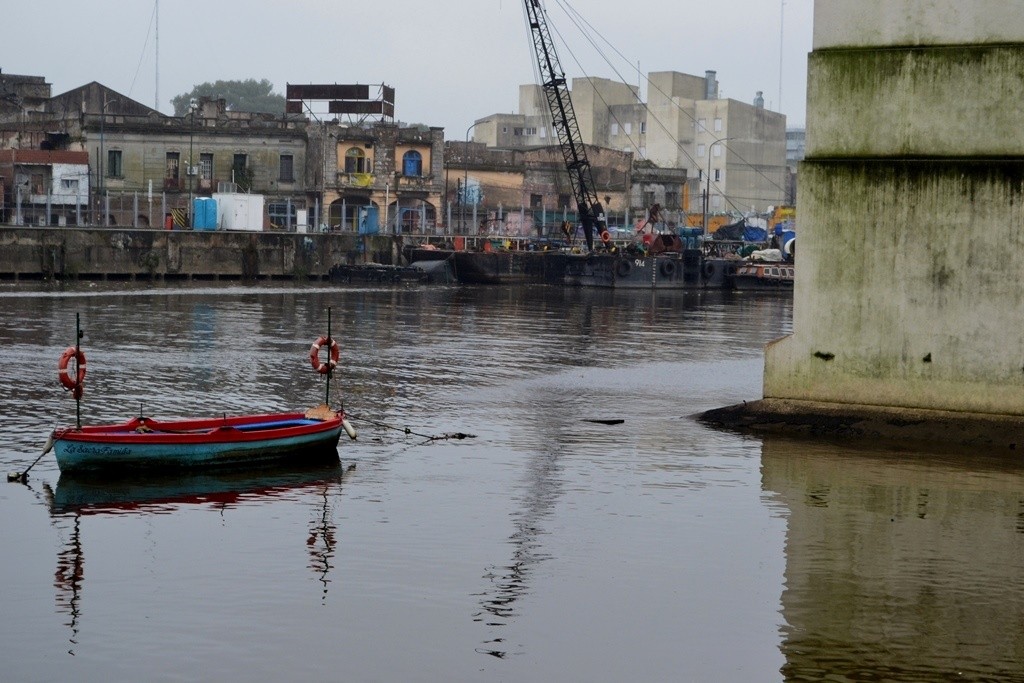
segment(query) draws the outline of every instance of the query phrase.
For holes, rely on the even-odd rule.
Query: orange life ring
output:
[[[82,387],[86,374],[86,360],[84,352],[73,346],[69,346],[60,357],[58,365],[58,377],[62,385],[66,388],[75,392],[75,398],[80,398],[82,393]],[[72,358],[75,359],[77,368],[76,373],[76,378],[72,380],[67,369]]]
[[[611,236],[608,230],[603,230],[600,235],[601,241],[606,244],[611,241]]]
[[[340,349],[336,339],[330,338],[329,356],[329,360],[326,364],[320,362],[319,354],[321,347],[328,343],[328,338],[320,335],[311,347],[309,355],[310,361],[312,366],[315,371],[321,374],[326,374],[332,370],[337,366],[340,356]]]

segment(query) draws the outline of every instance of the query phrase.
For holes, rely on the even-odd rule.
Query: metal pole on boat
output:
[[[83,335],[80,326],[80,313],[76,313],[76,338],[75,375],[77,383],[79,376],[79,370],[78,366],[80,355],[80,341]],[[76,425],[77,429],[81,430],[80,407],[82,392],[80,389],[74,392],[76,403]]]
[[[325,406],[330,407],[330,382],[333,371],[333,368],[329,363],[326,376]],[[332,345],[331,328],[331,307],[328,307],[327,343],[327,346],[329,353]]]

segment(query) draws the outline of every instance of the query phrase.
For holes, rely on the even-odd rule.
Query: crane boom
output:
[[[541,0],[524,0],[541,79],[541,85],[547,101],[573,191],[588,250],[593,250],[593,237],[595,230],[603,232],[605,219],[604,210],[599,200],[567,85],[566,80],[552,42]]]

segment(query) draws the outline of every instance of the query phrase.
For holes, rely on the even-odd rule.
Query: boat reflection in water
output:
[[[770,504],[777,503],[787,518],[785,584],[782,596],[784,675],[786,681],[843,680],[1021,680],[1020,653],[1024,652],[1024,633],[1020,619],[1024,611],[1024,575],[1020,570],[1024,552],[1024,465],[1019,460],[964,454],[868,451],[768,437],[762,448],[762,483]]]
[[[157,513],[170,510],[179,505],[207,505],[219,507],[231,507],[250,499],[289,495],[294,491],[342,481],[343,467],[336,456],[331,462],[312,465],[204,470],[187,473],[136,473],[118,477],[69,473],[61,473],[53,496],[51,511],[55,516],[70,513],[84,514]]]
[[[77,642],[85,571],[85,554],[81,534],[86,518],[119,515],[160,515],[173,513],[187,507],[207,508],[222,512],[245,505],[271,503],[275,498],[294,499],[299,496],[316,500],[316,511],[307,524],[305,543],[309,556],[309,567],[322,585],[322,599],[326,599],[336,545],[333,498],[340,491],[345,469],[336,457],[333,461],[289,467],[279,466],[242,469],[206,470],[193,473],[137,473],[122,477],[61,473],[54,491],[44,485],[54,522],[61,527],[60,520],[70,519],[71,523],[67,538],[58,554],[54,581],[58,609],[69,615],[71,655]]]

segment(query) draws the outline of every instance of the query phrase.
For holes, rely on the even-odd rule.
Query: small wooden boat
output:
[[[119,424],[83,426],[81,422],[81,405],[87,368],[85,355],[78,343],[65,349],[58,363],[58,380],[76,401],[76,425],[52,431],[42,454],[24,471],[8,474],[8,481],[26,481],[29,470],[52,449],[61,472],[86,472],[98,470],[116,473],[140,469],[173,469],[227,466],[258,466],[270,463],[312,462],[327,457],[337,459],[337,445],[343,429],[353,441],[357,437],[343,410],[334,410],[326,403],[303,413],[295,412],[161,421],[141,415]],[[325,396],[330,397],[330,379],[340,359],[340,344],[330,336],[330,312],[328,308],[328,334],[316,339],[309,350],[309,360],[314,371],[325,376],[327,384]],[[84,337],[76,314],[76,340]],[[325,363],[320,357],[321,349],[326,349],[328,356]]]
[[[777,290],[784,289],[793,290],[795,275],[795,268],[792,263],[784,262],[745,262],[737,268],[732,277],[733,287],[738,290]]]
[[[290,460],[306,462],[329,456],[337,457],[337,444],[343,428],[350,436],[354,434],[343,413],[322,408],[304,413],[286,413],[165,421],[140,416],[119,424],[61,428],[53,432],[53,449],[61,472],[76,472],[101,469],[172,468],[249,465]]]

